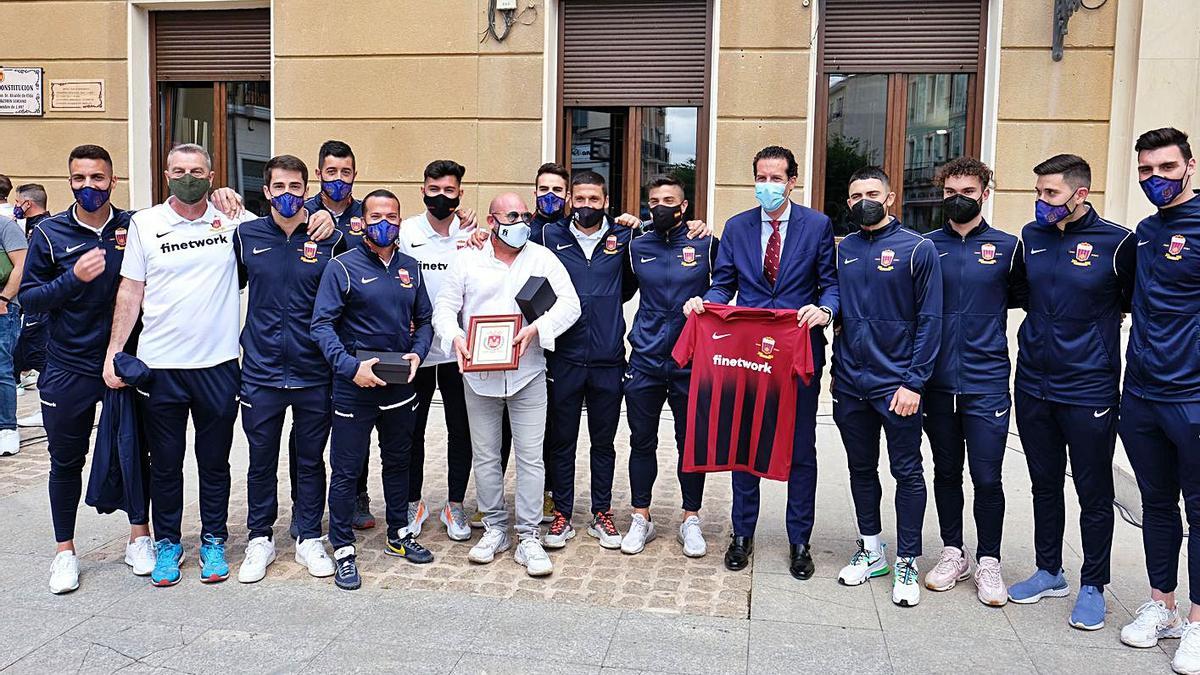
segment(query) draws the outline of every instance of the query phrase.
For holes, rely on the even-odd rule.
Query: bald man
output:
[[[464,373],[464,394],[467,405],[478,504],[484,520],[485,534],[469,553],[470,561],[489,564],[497,554],[511,548],[504,497],[501,453],[502,417],[507,406],[512,430],[512,451],[516,461],[516,562],[526,567],[529,576],[549,576],[554,568],[539,539],[545,469],[542,455],[546,418],[546,362],[543,350],[555,350],[555,339],[572,326],[580,315],[580,302],[565,267],[551,251],[529,240],[532,214],[517,193],[502,193],[490,202],[488,221],[494,235],[480,249],[462,248],[451,263],[434,304],[433,322],[436,337],[444,353],[455,354],[461,371],[471,362],[465,330],[474,316],[521,314],[515,297],[531,276],[547,278],[558,300],[548,311],[521,328],[514,338],[520,355],[518,367],[512,370]]]

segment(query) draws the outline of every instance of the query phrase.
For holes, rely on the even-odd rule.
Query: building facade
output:
[[[793,148],[800,163],[799,200],[829,213],[844,227],[845,177],[864,162],[881,163],[893,177],[904,222],[926,229],[940,223],[940,196],[931,179],[938,165],[961,152],[978,156],[997,169],[989,219],[1012,231],[1032,218],[1033,165],[1053,154],[1072,151],[1093,164],[1093,203],[1107,218],[1131,224],[1150,210],[1137,189],[1132,143],[1140,131],[1169,124],[1200,134],[1200,3],[1190,0],[1088,0],[1068,18],[1056,60],[1056,6],[1074,3],[1044,0],[518,0],[510,11],[502,0],[489,20],[489,0],[362,0],[334,4],[317,0],[27,0],[0,3],[0,20],[13,38],[0,47],[0,66],[42,69],[44,99],[64,81],[102,83],[103,109],[46,108],[42,116],[0,116],[0,143],[8,149],[0,168],[16,184],[41,181],[49,189],[52,211],[69,203],[65,158],[75,144],[98,143],[110,149],[120,178],[115,203],[141,208],[162,197],[161,158],[172,143],[197,141],[213,151],[219,182],[248,194],[252,208],[261,209],[261,166],[272,154],[293,153],[314,164],[319,143],[332,137],[350,142],[359,158],[358,195],[380,185],[397,189],[408,213],[421,210],[417,186],[428,160],[452,158],[467,166],[465,202],[478,209],[503,188],[529,191],[535,167],[550,160],[599,171],[609,179],[614,207],[634,213],[644,209],[644,184],[662,174],[684,180],[694,212],[716,224],[754,204],[750,157],[767,144]]]

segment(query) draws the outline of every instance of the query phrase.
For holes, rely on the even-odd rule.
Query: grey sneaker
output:
[[[612,512],[596,512],[587,530],[589,535],[598,539],[602,548],[614,550],[622,547],[622,536],[612,519]]]
[[[636,512],[632,517],[629,530],[621,541],[621,551],[626,554],[637,554],[643,551],[646,544],[656,538],[656,532],[654,523]]]
[[[419,537],[422,531],[422,525],[429,518],[429,513],[423,500],[419,500],[415,502],[409,502],[408,507],[408,524],[407,528],[414,538]]]
[[[548,529],[544,542],[544,547],[551,549],[560,549],[565,547],[568,541],[574,537],[576,533],[566,516],[560,512],[555,511],[555,517]]]
[[[454,541],[468,541],[471,537],[471,529],[469,525],[463,508],[461,504],[452,505],[448,503],[443,508],[440,513],[440,520],[446,527],[448,537]]]

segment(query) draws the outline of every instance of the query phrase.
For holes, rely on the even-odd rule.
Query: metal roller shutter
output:
[[[271,52],[270,11],[266,9],[246,10],[186,11],[167,11],[153,12],[154,28],[154,72],[157,81],[266,81],[270,79]]]
[[[986,0],[822,0],[822,63],[825,72],[865,73],[880,72],[908,72],[931,73],[977,71],[981,57],[982,32],[986,23]]]

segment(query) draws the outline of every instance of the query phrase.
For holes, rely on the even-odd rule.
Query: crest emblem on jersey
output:
[[[304,243],[303,247],[301,261],[308,263],[313,263],[317,262],[317,257],[318,247],[315,241],[309,240]]]
[[[114,234],[115,236],[116,250],[122,250],[125,248],[127,241],[127,228],[120,227],[115,230]]]
[[[893,263],[895,259],[895,252],[891,249],[886,249],[881,252],[879,259],[880,263],[877,267],[878,270],[883,271],[893,271]]]
[[[1071,262],[1075,265],[1080,266],[1091,266],[1090,257],[1094,248],[1089,242],[1081,242],[1075,247],[1074,258]]]
[[[611,255],[618,253],[618,240],[616,235],[610,235],[605,239],[604,249],[604,253]]]
[[[468,243],[466,240],[460,240],[456,242],[456,250],[459,250],[467,247]]]
[[[1168,250],[1166,254],[1166,258],[1175,261],[1181,260],[1181,254],[1186,244],[1186,238],[1182,235],[1177,234],[1173,235],[1168,246]]]
[[[224,225],[222,221],[219,217],[215,217],[210,228],[214,231],[221,231]]]
[[[412,288],[412,280],[408,270],[404,268],[400,268],[398,274],[398,278],[404,288]]]
[[[776,345],[776,342],[773,337],[765,336],[760,339],[758,356],[768,360],[773,359],[774,355],[773,353]]]
[[[979,262],[982,264],[995,264],[996,248],[994,244],[990,243],[985,243],[981,245]]]
[[[361,217],[351,217],[349,224],[350,234],[360,236],[363,234],[364,228],[364,223]]]
[[[696,251],[694,247],[689,245],[683,248],[681,257],[683,266],[687,267],[696,266]]]

